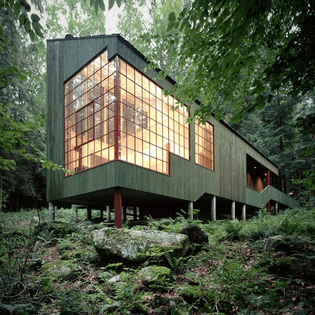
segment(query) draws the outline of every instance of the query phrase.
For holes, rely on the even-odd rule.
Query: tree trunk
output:
[[[2,208],[3,194],[3,189],[2,191],[3,183],[3,179],[1,175],[0,178],[0,212]]]
[[[314,164],[315,162],[315,152],[312,153],[312,157],[311,164],[312,162],[311,169],[312,170],[314,170],[315,166]],[[314,198],[315,200],[315,189],[311,189],[310,192],[310,199]],[[315,142],[315,134],[313,134],[313,142]],[[314,201],[313,201],[312,202],[313,207],[315,203]]]

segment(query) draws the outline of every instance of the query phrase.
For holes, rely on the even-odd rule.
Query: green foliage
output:
[[[167,33],[167,27],[168,17],[171,16],[171,19],[175,19],[184,5],[186,5],[191,1],[173,0],[160,1],[126,0],[121,8],[117,27],[120,34],[139,50],[151,63],[150,68],[159,68],[164,70],[175,79],[177,79],[179,72],[178,58],[175,53],[171,55],[165,52],[172,47],[176,52],[178,48],[175,44],[170,46],[170,43],[163,38]],[[149,36],[145,36],[145,34],[150,34]]]
[[[227,238],[231,240],[239,240],[241,236],[240,233],[243,227],[242,221],[234,220],[236,221],[227,221],[224,227],[226,231],[227,235]]]
[[[154,263],[161,256],[159,250],[151,251],[157,258],[133,268],[126,268],[120,261],[101,268],[89,253],[93,248],[92,235],[84,229],[73,229],[74,209],[64,209],[56,214],[63,223],[58,223],[55,227],[59,232],[54,236],[56,244],[36,238],[34,228],[48,218],[47,208],[39,211],[23,211],[19,213],[0,214],[0,273],[1,277],[0,296],[2,303],[8,305],[23,304],[27,303],[33,306],[32,314],[48,315],[54,312],[60,314],[162,314],[229,313],[251,314],[259,312],[266,313],[294,313],[295,308],[307,312],[315,308],[312,288],[315,282],[314,235],[315,210],[293,209],[282,212],[277,216],[269,215],[264,208],[259,214],[246,222],[218,221],[200,225],[205,233],[209,234],[210,242],[198,253],[176,259],[171,252],[164,252],[164,261],[172,270],[151,281],[141,276],[139,272],[150,263]],[[262,240],[267,239],[269,231],[284,235],[284,245],[286,250],[281,252],[265,253],[261,251]],[[44,270],[55,265],[64,266],[74,267],[74,273],[67,279],[46,274]],[[180,223],[175,220],[165,220],[158,227],[172,230],[171,226]],[[37,213],[40,223],[34,223],[33,217]],[[64,256],[68,261],[60,260],[60,254]],[[39,268],[34,268],[35,262],[39,262]],[[117,280],[108,282],[114,275]]]
[[[315,213],[315,209],[311,210],[299,209],[291,209],[281,212],[276,216],[272,216],[262,211],[260,212],[258,217],[254,217],[248,221],[241,233],[245,237],[252,241],[265,241],[269,237],[275,235],[280,235],[289,236],[296,235],[314,238],[314,234],[315,226],[314,221]]]
[[[185,228],[188,224],[194,224],[202,226],[202,221],[195,218],[195,219],[186,218],[187,214],[184,210],[180,210],[182,211],[178,213],[175,219],[169,218],[164,218],[160,220],[155,220],[151,217],[149,216],[145,218],[148,220],[148,227],[153,230],[162,230],[169,233],[178,233],[181,229]]]
[[[115,284],[114,289],[115,294],[114,296],[115,302],[110,305],[105,305],[106,309],[114,308],[115,312],[119,312],[122,314],[131,314],[135,313],[140,314],[145,314],[145,312],[142,307],[143,307],[143,292],[141,291],[141,287],[138,282],[134,281],[134,270],[127,270],[130,272],[125,272],[121,273],[122,281]]]
[[[94,7],[96,15],[98,14],[99,9],[103,11],[105,11],[105,4],[103,0],[90,0],[89,6]],[[120,0],[109,0],[108,3],[108,8],[109,10],[113,8],[114,4],[116,3],[119,8],[123,2]],[[88,2],[86,1],[88,0],[84,0],[84,3]]]
[[[29,14],[31,11],[31,7],[26,0],[20,1],[22,0],[3,0],[0,4],[0,9],[5,10],[9,12],[13,12],[19,21],[21,29],[24,28],[25,32],[30,36],[31,40],[35,40],[35,33],[37,36],[44,37],[41,31],[42,27],[39,22],[41,18],[36,14],[33,13],[29,18]],[[0,37],[2,41],[6,41],[6,38],[4,36],[2,27],[0,24]],[[0,53],[4,51],[1,48]],[[37,8],[41,8],[40,4]]]
[[[0,203],[2,207],[7,206],[8,211],[18,211],[20,207],[41,206],[45,197],[45,172],[37,166],[65,171],[61,166],[48,161],[45,155],[45,102],[46,98],[45,91],[45,78],[42,74],[43,65],[39,50],[45,50],[45,43],[38,38],[43,37],[39,16],[31,11],[31,7],[26,0],[10,1],[5,0],[0,2],[0,15],[1,19],[0,32],[0,155]],[[35,7],[42,12],[41,2],[37,2]],[[7,201],[3,206],[2,201]]]
[[[313,75],[314,59],[308,54],[312,47],[309,41],[313,36],[308,30],[312,23],[314,8],[308,1],[302,1],[285,6],[276,1],[272,1],[265,5],[253,1],[241,4],[237,1],[231,0],[227,3],[223,1],[207,4],[201,1],[194,1],[189,9],[184,7],[176,20],[170,19],[169,24],[169,30],[164,39],[178,46],[182,68],[188,67],[188,73],[175,90],[181,95],[180,99],[190,102],[197,99],[201,100],[202,104],[195,113],[202,118],[207,117],[220,100],[225,100],[231,106],[241,103],[243,110],[247,111],[256,106],[262,107],[266,99],[270,100],[276,93],[284,87],[288,89],[290,96],[295,97],[301,93],[305,94],[313,89],[311,83]],[[266,86],[270,86],[272,92],[265,94]],[[215,109],[219,115],[222,105]],[[168,53],[172,54],[171,48]],[[202,31],[207,28],[207,32]]]
[[[183,273],[185,269],[184,258],[182,257],[176,257],[171,254],[171,252],[166,252],[165,255],[168,267],[172,270],[173,273],[177,274],[181,274]]]
[[[65,34],[70,34],[74,36],[87,36],[100,35],[105,33],[105,18],[103,9],[97,13],[99,6],[104,1],[94,1],[94,11],[89,1],[79,0],[71,0],[63,1],[59,0],[53,2],[47,3],[45,7],[48,17],[45,30],[44,31],[45,35],[50,38],[57,38],[64,37]],[[61,23],[60,15],[66,17],[66,23]]]
[[[75,314],[82,315],[86,315],[88,314],[86,310],[85,311],[86,304],[85,306],[84,296],[81,292],[71,291],[67,291],[69,292],[56,293],[54,297],[58,300],[56,304],[60,310],[60,315],[71,315]]]

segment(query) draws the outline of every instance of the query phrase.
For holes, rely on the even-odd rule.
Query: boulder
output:
[[[186,227],[179,231],[180,234],[184,234],[188,236],[191,245],[192,244],[196,244],[196,249],[200,249],[203,246],[208,244],[209,242],[208,236],[202,231],[200,227],[194,224],[190,224],[186,226]]]
[[[272,252],[276,250],[279,245],[283,243],[284,239],[284,236],[280,235],[276,235],[278,236],[273,236],[268,238],[264,246],[264,251],[268,252]]]
[[[58,260],[56,261],[50,262],[43,264],[41,268],[41,272],[43,275],[52,277],[53,280],[70,281],[74,280],[74,279],[78,278],[79,275],[83,273],[79,266],[71,261],[66,261]]]
[[[115,276],[109,279],[108,282],[109,283],[113,283],[120,282],[122,279],[120,275],[115,275]]]
[[[278,236],[273,236],[268,238],[264,246],[264,250],[267,252],[280,251],[289,252],[287,253],[294,252],[304,252],[306,251],[311,252],[315,252],[314,241],[307,237],[299,236],[288,236],[276,235]]]
[[[163,277],[168,278],[170,278],[171,274],[171,270],[169,268],[162,266],[152,265],[147,267],[146,267],[139,271],[138,276],[139,279],[148,283],[149,283],[161,280]]]
[[[106,228],[92,232],[93,236],[94,245],[101,259],[105,263],[111,263],[122,262],[126,264],[133,265],[146,261],[149,257],[148,252],[152,251],[152,254],[157,253],[166,252],[172,250],[172,255],[179,257],[185,255],[189,249],[189,240],[187,236],[182,234],[168,233],[160,231],[144,230],[133,230],[110,228]]]

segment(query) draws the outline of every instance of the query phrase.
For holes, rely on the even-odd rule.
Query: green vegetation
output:
[[[294,196],[314,203],[315,192],[314,185],[314,94],[312,80],[314,64],[312,54],[308,53],[312,48],[314,34],[310,31],[314,14],[314,5],[304,0],[286,5],[273,1],[265,5],[254,1],[240,4],[234,0],[207,3],[202,1],[178,0],[174,1],[112,0],[108,2],[101,0],[34,1],[29,3],[25,0],[5,0],[0,2],[0,179],[0,206],[7,211],[18,211],[22,208],[39,208],[45,205],[45,172],[42,168],[63,169],[45,158],[46,143],[45,138],[46,88],[46,50],[44,38],[63,38],[67,33],[77,36],[84,36],[104,34],[105,7],[110,8],[116,3],[120,9],[118,31],[150,60],[153,67],[157,66],[178,82],[174,91],[168,91],[188,105],[197,99],[202,103],[195,114],[197,120],[205,118],[215,112],[217,118],[223,118],[230,123],[233,118],[246,117],[242,122],[232,126],[241,134],[279,166],[281,184],[285,193],[293,192]]]
[[[147,261],[136,268],[128,268],[119,262],[102,267],[93,245],[91,230],[101,228],[101,225],[87,226],[75,223],[74,210],[62,209],[56,213],[57,222],[48,225],[48,209],[25,211],[19,209],[42,206],[45,194],[45,173],[39,166],[61,169],[45,159],[45,132],[44,127],[46,90],[45,69],[45,45],[41,35],[52,38],[63,37],[68,32],[76,36],[105,34],[103,15],[94,15],[91,5],[98,11],[104,10],[104,1],[73,0],[36,3],[33,7],[47,14],[43,28],[37,14],[32,13],[30,5],[24,0],[5,0],[0,3],[0,203],[1,210],[21,212],[0,213],[0,313],[31,314],[195,314],[207,313],[242,314],[272,313],[309,314],[314,310],[315,265],[314,242],[315,228],[315,209],[292,209],[271,217],[264,210],[247,222],[220,221],[204,224],[198,221],[186,220],[183,215],[158,222],[150,220],[150,228],[176,233],[189,223],[197,223],[209,237],[209,244],[198,253],[178,258],[173,257],[171,251],[162,252],[157,250],[148,253]],[[177,80],[176,96],[187,103],[199,99],[202,103],[195,116],[203,119],[215,112],[217,117],[226,119],[246,117],[244,121],[234,127],[251,142],[279,165],[285,191],[293,191],[308,206],[314,197],[314,93],[313,89],[314,65],[312,32],[314,5],[305,0],[283,5],[278,1],[262,2],[217,1],[213,7],[204,7],[205,1],[132,1],[110,0],[108,6],[121,5],[120,29],[127,39],[147,57]],[[168,267],[172,271],[171,275],[159,277],[151,283],[138,277],[139,271],[151,264]],[[263,251],[269,237],[283,235],[281,243],[272,253]],[[57,278],[55,273],[45,273],[46,268],[55,266],[63,272]],[[148,4],[149,19],[141,15],[143,7]],[[79,221],[85,217],[85,210],[79,210]],[[59,23],[64,16],[67,24]]]
[[[154,253],[141,265],[131,268],[119,262],[106,265],[102,265],[94,248],[91,230],[103,227],[98,224],[87,227],[81,222],[75,223],[73,209],[62,209],[57,212],[57,221],[49,226],[47,222],[48,212],[46,208],[38,211],[22,211],[18,213],[1,213],[0,238],[0,311],[17,309],[18,314],[84,314],[196,314],[208,313],[235,314],[257,314],[258,312],[274,314],[309,314],[315,307],[314,297],[315,274],[315,209],[294,209],[285,211],[276,216],[269,215],[263,210],[246,222],[236,221],[221,221],[204,223],[185,219],[181,214],[175,219],[166,219],[159,221],[149,220],[149,228],[171,232],[177,232],[190,223],[196,223],[209,237],[209,244],[203,247],[201,251],[184,257],[174,258],[169,250],[163,255],[159,252]],[[281,241],[272,252],[265,252],[264,247],[269,237],[282,235]],[[87,210],[79,209],[79,216],[82,220]]]

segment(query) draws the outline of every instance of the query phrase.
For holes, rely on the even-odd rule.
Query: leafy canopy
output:
[[[169,44],[165,49],[165,54],[180,60],[182,76],[176,77],[178,84],[171,92],[184,103],[190,104],[197,99],[202,103],[195,112],[195,116],[204,120],[215,112],[218,118],[223,118],[226,106],[230,109],[236,119],[242,119],[245,112],[251,112],[255,108],[262,108],[266,102],[271,100],[278,92],[285,93],[294,98],[312,91],[315,78],[315,61],[313,52],[315,47],[315,34],[312,30],[315,21],[315,2],[308,0],[301,0],[286,2],[275,0],[251,0],[247,1],[229,0],[216,0],[212,1],[200,0],[184,3],[184,7],[179,15],[174,12],[169,12],[167,32],[162,32],[161,39]],[[122,0],[109,0],[109,10],[116,3],[118,7],[122,5]],[[103,0],[92,0],[90,4],[97,9]]]
[[[0,25],[0,56],[2,61],[0,67],[0,149],[1,153],[0,160],[0,169],[9,170],[15,169],[16,163],[15,159],[7,156],[4,152],[22,157],[28,160],[33,160],[37,162],[44,168],[61,169],[65,171],[61,166],[55,165],[52,161],[48,161],[44,153],[34,145],[34,141],[30,137],[29,133],[40,130],[45,121],[45,115],[34,115],[31,119],[25,115],[18,115],[22,113],[22,107],[18,114],[13,114],[17,107],[17,104],[21,105],[24,100],[18,100],[19,93],[10,93],[13,91],[20,91],[21,81],[31,91],[33,82],[30,74],[21,64],[18,57],[14,64],[7,58],[16,53],[15,48],[16,42],[9,35],[14,32],[18,34],[12,27],[8,33],[8,28],[7,19],[2,18]],[[0,3],[0,9],[4,16],[9,16],[13,15],[12,23],[18,23],[33,42],[37,37],[43,37],[39,15],[31,13],[31,5],[25,0],[2,0]],[[37,7],[41,10],[41,4],[37,2]],[[10,49],[15,49],[9,55]],[[25,44],[22,41],[21,45]]]
[[[222,106],[224,102],[229,104],[236,117],[241,118],[243,112],[251,111],[255,107],[260,108],[278,92],[285,90],[293,98],[299,95],[312,91],[315,78],[315,60],[313,52],[315,47],[315,35],[312,29],[315,13],[315,3],[307,0],[301,0],[286,2],[274,0],[270,1],[258,0],[243,1],[233,0],[219,0],[213,1],[195,0],[189,8],[185,7],[177,19],[174,13],[169,14],[168,38],[170,43],[174,42],[180,47],[179,51],[182,68],[189,71],[176,87],[176,91],[180,99],[190,103],[198,98],[202,103],[196,113],[203,118],[210,115],[213,110],[221,117],[223,113]]]

